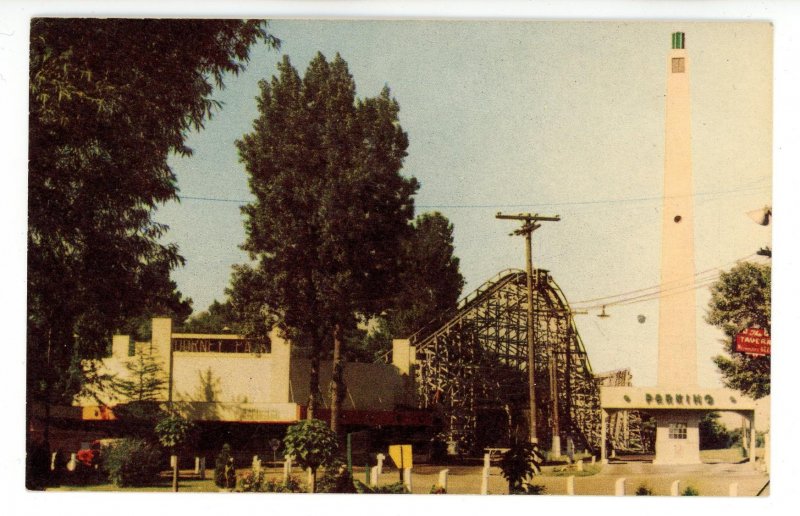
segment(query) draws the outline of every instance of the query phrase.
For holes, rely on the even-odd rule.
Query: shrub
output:
[[[299,481],[294,477],[289,477],[286,482],[276,479],[267,479],[265,471],[251,471],[247,473],[241,478],[237,491],[240,492],[257,492],[280,493],[299,493],[304,491]]]
[[[509,492],[512,493],[522,489],[522,482],[527,478],[540,471],[538,464],[544,457],[540,452],[537,445],[525,441],[521,441],[513,445],[508,451],[503,454],[500,464],[501,471],[504,478],[508,481],[509,487]]]
[[[429,494],[447,494],[447,493],[446,489],[442,486],[437,484],[433,484],[429,492]]]
[[[356,493],[357,491],[352,478],[346,466],[342,464],[337,467],[331,467],[326,470],[326,474],[317,482],[316,492],[325,493]]]
[[[643,484],[640,484],[635,493],[636,496],[651,496],[653,495],[653,491],[647,486]]]
[[[681,494],[681,496],[699,496],[699,491],[695,488],[691,486],[687,486]]]
[[[382,486],[371,487],[357,480],[355,482],[356,492],[364,494],[408,494],[409,492],[406,488],[405,484],[401,482],[390,484]]]
[[[103,454],[102,462],[104,471],[108,474],[108,478],[111,483],[118,487],[144,485],[151,483],[156,479],[160,470],[161,453],[158,448],[141,439],[124,439],[109,447]]]
[[[265,481],[265,474],[263,470],[258,471],[251,471],[247,473],[240,479],[237,491],[242,492],[262,492]]]
[[[262,492],[264,483],[267,482],[263,471],[250,470],[239,478],[237,486],[235,490],[237,492]]]
[[[298,479],[292,476],[289,476],[286,482],[275,480],[267,481],[264,487],[264,492],[273,492],[300,493],[305,491]]]
[[[517,495],[542,495],[546,493],[546,487],[543,485],[538,485],[526,483],[519,486],[512,490],[510,490],[510,494]]]
[[[223,446],[221,453],[217,456],[215,464],[214,477],[215,484],[220,488],[230,489],[235,487],[236,483],[235,469],[234,464],[234,459],[231,455],[231,449],[230,445],[226,443]]]

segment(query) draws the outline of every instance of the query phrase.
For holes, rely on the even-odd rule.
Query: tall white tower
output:
[[[696,311],[695,290],[675,288],[690,285],[695,272],[694,257],[694,235],[692,162],[691,157],[691,121],[689,87],[690,64],[685,47],[685,33],[677,32],[672,35],[672,47],[667,60],[667,69],[664,178],[662,226],[661,279],[662,292],[659,302],[658,386],[663,387],[692,387],[697,385],[696,344]]]
[[[690,64],[686,50],[684,32],[672,33],[672,48],[667,59],[667,85],[666,90],[663,209],[662,218],[661,293],[659,300],[658,388],[682,392],[697,387],[696,316],[695,289],[680,288],[690,285],[695,273],[694,256],[693,186],[691,152],[691,120],[689,86]],[[663,410],[654,414],[657,422],[655,463],[670,464],[686,464],[699,463],[699,422],[702,412],[682,410]]]

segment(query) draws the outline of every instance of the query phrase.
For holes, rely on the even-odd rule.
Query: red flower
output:
[[[87,467],[93,467],[96,461],[98,454],[97,450],[89,449],[83,449],[78,451],[76,456],[77,460]]]

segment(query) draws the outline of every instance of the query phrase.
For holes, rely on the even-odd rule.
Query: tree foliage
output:
[[[152,314],[188,314],[189,305],[175,289],[168,273],[183,261],[176,246],[160,243],[167,227],[152,220],[153,210],[160,204],[177,199],[176,179],[166,161],[170,153],[191,154],[184,141],[187,130],[198,129],[219,105],[211,96],[215,86],[222,88],[224,75],[241,71],[247,60],[250,46],[258,40],[277,43],[265,30],[265,22],[224,20],[86,19],[38,19],[31,22],[29,115],[28,338],[28,394],[35,399],[50,402],[69,402],[82,383],[81,359],[103,357],[111,333],[122,329],[135,318]]]
[[[724,343],[726,354],[715,357],[714,361],[721,373],[726,386],[737,390],[756,399],[769,395],[771,382],[770,377],[771,370],[770,356],[754,356],[734,351],[735,335],[748,327],[759,327],[771,332],[771,265],[743,262],[726,272],[721,273],[719,279],[711,288],[712,295],[706,318],[707,322],[721,329],[727,337]]]
[[[230,300],[221,303],[215,299],[207,310],[198,313],[191,316],[181,327],[181,331],[187,333],[205,333],[216,334],[229,332],[234,333],[240,332],[240,324],[236,313]]]
[[[314,493],[317,468],[325,466],[333,463],[338,449],[338,440],[336,434],[322,421],[315,419],[307,419],[289,427],[283,441],[287,456],[291,456],[302,468],[311,470],[311,481],[310,491]]]
[[[398,310],[394,311],[388,319],[394,335],[407,336],[418,330],[436,316],[455,308],[465,282],[459,270],[459,259],[454,255],[453,236],[453,226],[445,216],[438,212],[422,214],[415,219],[413,236],[405,243],[403,251],[406,263],[402,284],[402,294],[398,302]]]
[[[438,212],[420,214],[415,220],[412,232],[401,248],[403,261],[402,278],[389,310],[378,319],[375,330],[362,339],[360,358],[370,361],[391,349],[392,338],[406,338],[443,314],[455,309],[465,282],[459,268],[459,259],[454,255],[453,236],[453,226],[445,216]]]
[[[112,389],[127,402],[151,402],[160,400],[167,382],[166,373],[160,360],[153,353],[146,353],[141,348],[133,358],[124,363],[128,374],[121,378],[115,377],[111,385]]]
[[[160,444],[164,447],[169,449],[174,453],[180,448],[191,444],[196,438],[197,428],[194,423],[173,410],[160,420],[155,427],[155,432]]]
[[[320,53],[311,62],[302,80],[287,56],[278,66],[278,76],[260,82],[259,116],[254,122],[252,131],[237,142],[241,159],[250,175],[249,184],[256,200],[243,208],[247,238],[243,246],[255,265],[236,267],[232,284],[232,302],[248,315],[253,331],[273,318],[291,340],[311,349],[312,367],[308,416],[312,417],[318,390],[318,363],[321,352],[333,342],[335,359],[345,334],[358,323],[387,309],[390,297],[399,287],[401,258],[398,250],[411,231],[409,223],[414,214],[412,196],[418,188],[417,180],[399,174],[409,141],[398,122],[399,107],[386,88],[376,97],[356,100],[355,85],[344,60],[338,54],[331,63]],[[335,412],[343,395],[341,360],[335,360],[334,372],[335,384],[332,407]]]
[[[712,449],[724,449],[728,448],[735,443],[735,436],[724,425],[719,422],[721,415],[717,412],[709,412],[699,421],[699,441],[701,450]]]
[[[538,464],[543,461],[543,457],[539,450],[538,445],[525,441],[520,441],[512,445],[510,449],[503,454],[500,464],[501,472],[504,478],[508,481],[509,493],[527,492],[523,487],[523,482],[528,478],[541,471]]]

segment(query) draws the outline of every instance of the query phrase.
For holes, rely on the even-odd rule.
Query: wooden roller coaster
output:
[[[461,300],[455,310],[431,322],[410,337],[416,360],[415,373],[418,404],[438,414],[442,439],[457,443],[463,453],[477,452],[488,446],[503,445],[528,434],[529,423],[527,366],[527,288],[525,271],[509,269],[503,271]],[[630,373],[595,376],[565,297],[548,272],[540,269],[535,271],[534,292],[535,381],[537,404],[537,432],[540,444],[549,449],[554,427],[565,445],[594,452],[600,444],[600,422],[599,385],[630,381]],[[611,444],[618,450],[643,451],[637,415],[629,413],[611,421]]]

